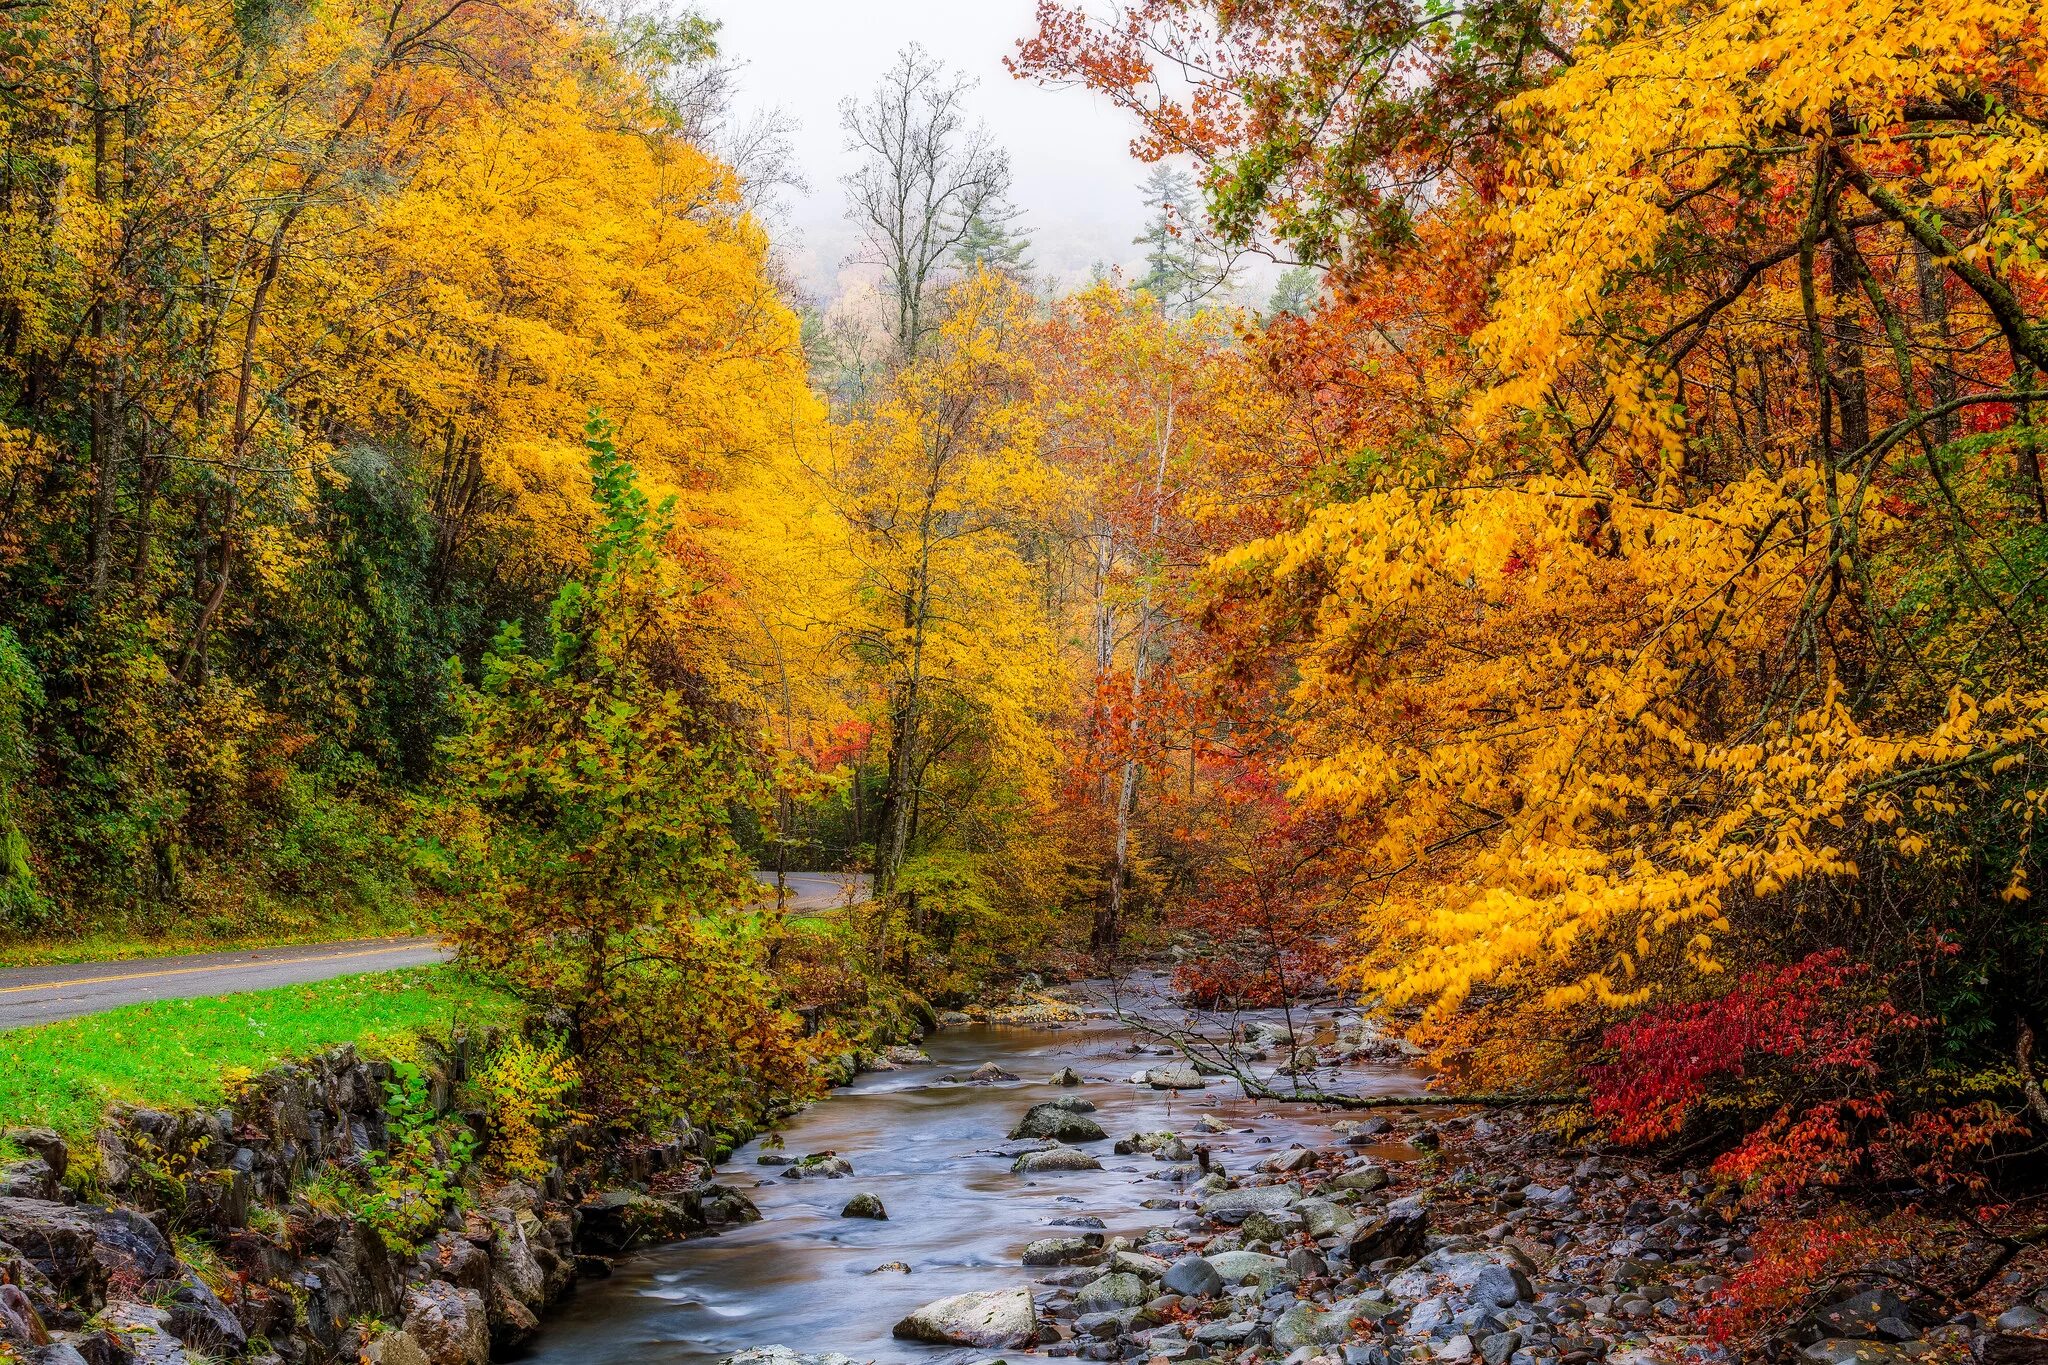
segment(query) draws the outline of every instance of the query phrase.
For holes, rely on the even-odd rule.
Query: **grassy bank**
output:
[[[0,1033],[0,1126],[48,1126],[73,1139],[91,1131],[111,1103],[173,1108],[217,1104],[234,1078],[350,1041],[370,1053],[403,1052],[422,1030],[448,1031],[453,1024],[505,1023],[515,1017],[518,1007],[510,998],[452,967],[434,966],[219,997],[146,1003],[70,1020]]]

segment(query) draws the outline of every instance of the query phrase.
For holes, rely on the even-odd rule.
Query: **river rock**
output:
[[[1074,1110],[1068,1101],[1052,1101],[1031,1106],[1008,1136],[1012,1139],[1049,1139],[1064,1142],[1102,1141],[1107,1135],[1097,1122]]]
[[[1297,1184],[1254,1187],[1223,1191],[1203,1201],[1200,1207],[1202,1215],[1216,1222],[1232,1225],[1242,1223],[1252,1212],[1275,1212],[1290,1209],[1300,1202],[1303,1193]]]
[[[1350,1317],[1345,1305],[1338,1305],[1326,1310],[1303,1300],[1296,1303],[1281,1314],[1269,1328],[1273,1346],[1285,1352],[1306,1346],[1330,1345],[1342,1341],[1348,1332]]]
[[[404,1330],[420,1347],[432,1365],[489,1365],[490,1343],[487,1316],[481,1295],[442,1281],[429,1281],[407,1290],[404,1301]]]
[[[1353,1266],[1366,1266],[1377,1260],[1399,1256],[1412,1256],[1422,1252],[1427,1234],[1427,1213],[1419,1206],[1390,1205],[1383,1213],[1360,1224],[1345,1248],[1346,1257]]]
[[[1026,1266],[1058,1266],[1075,1264],[1099,1255],[1102,1239],[1100,1235],[1090,1237],[1079,1236],[1038,1239],[1027,1245],[1022,1254],[1021,1263]]]
[[[1207,1257],[1209,1263],[1226,1285],[1237,1285],[1255,1279],[1262,1292],[1270,1293],[1275,1288],[1296,1282],[1298,1278],[1282,1258],[1250,1251],[1232,1250],[1213,1254]]]
[[[1012,1167],[1014,1173],[1025,1174],[1102,1169],[1100,1163],[1094,1156],[1071,1147],[1058,1146],[1028,1153],[1017,1158]]]
[[[1255,1209],[1246,1215],[1240,1225],[1243,1237],[1250,1241],[1281,1242],[1306,1229],[1306,1220],[1291,1209],[1269,1210]]]
[[[1483,1267],[1474,1278],[1468,1292],[1469,1297],[1474,1304],[1502,1308],[1509,1307],[1534,1297],[1532,1287],[1526,1275],[1515,1267],[1495,1264]]]
[[[1363,1192],[1375,1191],[1387,1186],[1389,1178],[1387,1172],[1383,1167],[1368,1163],[1340,1173],[1329,1181],[1330,1188]]]
[[[1083,1312],[1114,1310],[1118,1308],[1135,1308],[1145,1303],[1152,1295],[1144,1280],[1134,1273],[1117,1272],[1100,1276],[1077,1291],[1074,1302],[1076,1308]]]
[[[836,1352],[801,1353],[780,1345],[747,1349],[724,1358],[720,1365],[857,1365],[853,1358]]]
[[[1083,1081],[1082,1077],[1070,1066],[1064,1068],[1052,1078],[1052,1083],[1065,1087],[1073,1087],[1081,1085]]]
[[[978,1068],[968,1077],[970,1081],[978,1083],[990,1083],[1014,1081],[1020,1079],[1016,1075],[1007,1071],[993,1061],[988,1061]],[[961,1017],[965,1022],[965,1016]]]
[[[1184,1063],[1178,1063],[1149,1068],[1146,1074],[1146,1083],[1154,1090],[1179,1090],[1202,1089],[1206,1084],[1205,1078],[1192,1066]]]
[[[1030,1290],[1022,1287],[1008,1290],[968,1292],[943,1298],[917,1309],[893,1326],[894,1337],[934,1344],[970,1346],[987,1349],[1015,1349],[1031,1345],[1037,1336],[1038,1322]]]
[[[1199,1255],[1188,1255],[1174,1262],[1168,1269],[1162,1281],[1164,1290],[1187,1297],[1210,1297],[1222,1292],[1225,1284],[1211,1262]]]
[[[1162,1280],[1170,1264],[1162,1258],[1138,1252],[1118,1250],[1109,1257],[1108,1266],[1109,1271],[1133,1274],[1143,1280],[1155,1282]]]
[[[850,1161],[833,1153],[808,1154],[782,1170],[782,1177],[788,1179],[821,1178],[837,1179],[854,1174],[854,1169]]]
[[[620,1255],[638,1246],[682,1238],[694,1222],[685,1205],[626,1190],[613,1190],[600,1193],[582,1205],[578,1231],[578,1245],[604,1255]]]
[[[853,1196],[842,1209],[841,1216],[848,1218],[860,1218],[885,1221],[888,1217],[883,1203],[878,1196],[871,1193],[863,1192]]]

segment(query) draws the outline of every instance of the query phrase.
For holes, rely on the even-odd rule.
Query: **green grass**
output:
[[[92,1131],[109,1105],[124,1102],[167,1110],[220,1103],[234,1079],[350,1041],[372,1055],[405,1055],[422,1032],[445,1035],[453,1025],[505,1024],[516,1018],[519,1007],[511,998],[454,967],[433,966],[211,998],[153,1002],[0,1034],[0,1126],[47,1126],[74,1140]]]

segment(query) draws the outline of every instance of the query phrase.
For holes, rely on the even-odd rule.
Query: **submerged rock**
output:
[[[1031,1345],[1037,1336],[1038,1321],[1030,1290],[1021,1288],[995,1291],[973,1291],[951,1296],[924,1305],[896,1323],[892,1331],[897,1338],[944,1345],[957,1345],[996,1349],[1015,1349]]]
[[[1154,1090],[1176,1090],[1201,1089],[1206,1086],[1206,1079],[1191,1065],[1182,1063],[1164,1065],[1148,1069],[1145,1082]]]

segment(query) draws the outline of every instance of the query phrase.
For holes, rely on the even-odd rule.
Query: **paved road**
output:
[[[336,942],[295,947],[211,953],[164,958],[0,970],[0,1030],[45,1023],[144,1001],[201,997],[315,982],[352,974],[392,970],[448,960],[451,951],[430,937]],[[787,877],[789,912],[806,916],[865,900],[869,878],[865,874],[790,873]],[[773,871],[756,871],[772,903]]]
[[[165,958],[0,970],[0,1030],[43,1023],[145,1001],[209,996],[314,982],[351,974],[391,970],[447,960],[449,949],[429,938],[348,941],[292,947],[212,953]]]
[[[812,914],[829,909],[858,903],[867,900],[870,877],[863,873],[787,873],[785,879],[789,894],[788,909],[797,914]],[[771,902],[775,876],[772,870],[756,870],[753,876],[768,888]]]

